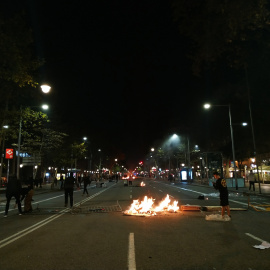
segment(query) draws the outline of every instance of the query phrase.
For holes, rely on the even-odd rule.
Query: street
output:
[[[17,209],[13,209],[14,199],[12,201],[8,217],[4,218],[4,202],[1,203],[0,234],[0,269],[25,269],[30,270],[35,269],[127,269],[131,270],[140,269],[230,269],[265,270],[270,268],[269,254],[270,249],[257,249],[253,247],[264,241],[270,242],[269,230],[270,226],[269,211],[263,211],[263,206],[256,211],[253,207],[248,207],[248,198],[241,193],[231,193],[229,198],[232,217],[232,221],[222,221],[206,220],[204,216],[221,213],[217,211],[179,211],[175,213],[164,213],[153,216],[127,216],[122,213],[130,207],[133,200],[138,199],[143,200],[144,196],[152,197],[157,204],[169,194],[172,200],[177,200],[179,205],[219,206],[219,195],[217,191],[207,186],[193,185],[150,179],[136,179],[131,186],[124,186],[123,181],[113,182],[108,182],[106,188],[96,188],[93,182],[88,189],[89,197],[82,196],[83,189],[74,191],[74,212],[64,208],[64,192],[56,190],[35,194],[33,203],[34,213],[18,216]],[[250,203],[258,205],[270,205],[269,197],[251,196]],[[146,186],[139,187],[141,180],[145,182]],[[205,195],[203,200],[197,199],[201,195]]]

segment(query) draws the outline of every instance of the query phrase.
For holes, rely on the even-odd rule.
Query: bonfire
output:
[[[133,202],[130,207],[130,209],[125,211],[124,214],[127,215],[151,216],[158,214],[156,213],[168,212],[168,211],[172,212],[176,212],[179,210],[178,201],[174,201],[171,205],[170,203],[171,201],[169,195],[167,195],[165,199],[161,201],[159,205],[155,207],[153,206],[155,200],[146,196],[145,195],[144,200],[140,202],[139,200],[133,200]]]

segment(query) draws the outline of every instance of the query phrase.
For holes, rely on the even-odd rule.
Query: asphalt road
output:
[[[177,200],[179,205],[219,206],[218,192],[208,187],[174,184],[163,181],[145,180],[146,187],[138,187],[141,179],[134,181],[132,187],[125,187],[122,181],[107,183],[107,188],[95,188],[93,184],[89,189],[89,197],[82,196],[82,190],[74,191],[75,209],[72,213],[63,207],[64,203],[63,191],[56,191],[35,195],[33,204],[34,210],[32,214],[18,216],[17,210],[11,209],[7,218],[3,217],[4,203],[0,207],[0,269],[40,270],[47,269],[94,269],[126,269],[130,270],[141,269],[229,269],[265,270],[270,268],[269,249],[257,249],[253,247],[264,241],[270,242],[269,230],[270,226],[269,211],[256,211],[251,207],[247,211],[247,197],[234,193],[230,195],[230,205],[232,210],[232,221],[220,221],[206,220],[205,215],[219,214],[218,210],[214,212],[204,211],[179,211],[175,213],[166,213],[145,217],[124,215],[123,211],[128,209],[134,199],[143,200],[144,196],[153,197],[157,205],[169,193],[171,200]],[[269,198],[253,196],[251,200],[252,204],[263,205],[270,205]],[[199,200],[198,195],[204,195],[204,200]]]

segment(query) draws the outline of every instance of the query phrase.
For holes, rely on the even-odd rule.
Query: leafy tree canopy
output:
[[[269,48],[269,38],[270,14],[267,0],[259,0],[255,1],[249,0],[241,0],[235,1],[223,0],[219,1],[213,0],[173,0],[174,18],[178,22],[180,33],[189,38],[190,46],[189,56],[193,61],[193,70],[196,75],[201,73],[203,65],[211,63],[214,66],[220,59],[225,60],[230,67],[238,68],[248,65],[248,60],[254,51],[254,47],[265,47]]]

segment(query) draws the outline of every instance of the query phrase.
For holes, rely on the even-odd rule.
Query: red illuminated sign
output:
[[[5,156],[6,159],[13,159],[13,149],[6,149]]]

